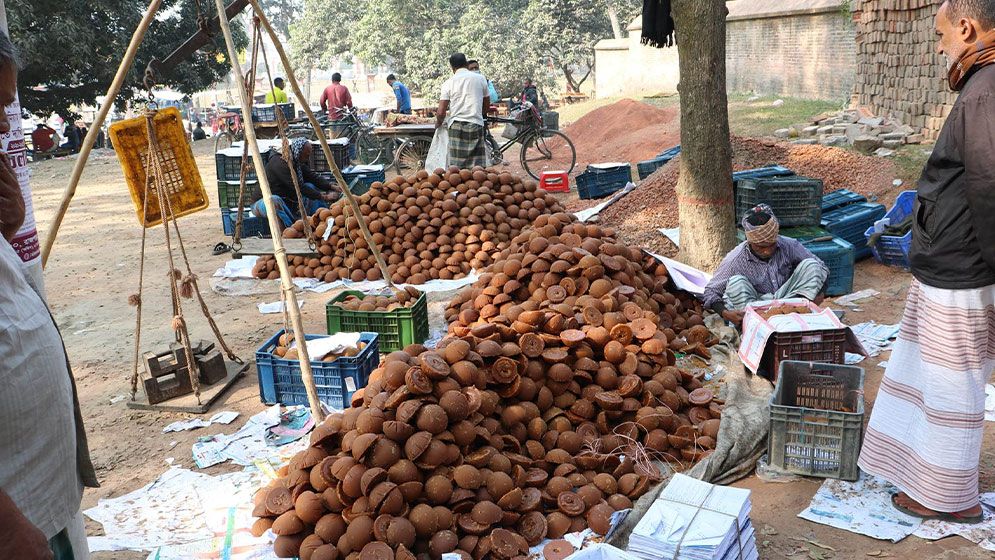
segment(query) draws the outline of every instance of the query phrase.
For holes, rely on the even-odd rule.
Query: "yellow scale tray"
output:
[[[163,180],[174,218],[184,216],[204,209],[209,206],[208,196],[201,179],[190,145],[187,140],[180,112],[174,106],[157,111],[153,119],[165,176]],[[132,197],[139,223],[148,228],[162,223],[162,217],[155,185],[150,185],[147,215],[145,209],[147,159],[149,148],[146,127],[147,119],[143,116],[118,122],[110,126],[109,134],[120,163]]]

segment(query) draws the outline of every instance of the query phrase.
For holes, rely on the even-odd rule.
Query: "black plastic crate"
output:
[[[254,122],[277,122],[276,111],[278,107],[283,113],[284,117],[288,122],[296,118],[294,103],[279,103],[281,104],[254,105],[252,109],[252,117]]]
[[[845,189],[841,189],[836,191],[824,194],[821,205],[823,215],[834,210],[853,204],[867,201],[866,197],[857,193]]]
[[[835,364],[843,364],[847,339],[846,328],[813,331],[793,332],[776,332],[771,335],[767,342],[762,360],[758,369],[759,374],[776,383],[781,362],[788,360],[807,361]]]
[[[643,180],[658,169],[671,161],[679,152],[679,146],[678,148],[678,152],[671,155],[666,155],[662,154],[652,159],[640,162],[637,163],[637,173],[640,180]]]
[[[609,168],[600,168],[588,166],[586,171],[575,178],[579,199],[595,199],[604,197],[623,189],[631,180],[631,166],[627,164]]]
[[[744,179],[735,183],[736,220],[738,224],[750,209],[761,203],[769,205],[782,227],[805,226],[819,226],[821,222],[821,203],[823,192],[823,182],[818,179],[795,176],[793,177],[759,178]]]
[[[266,238],[270,237],[269,223],[267,219],[253,215],[251,211],[247,209],[243,211],[243,216],[241,238],[256,237],[262,237]],[[222,209],[221,211],[223,230],[226,236],[232,236],[235,231],[238,213],[237,209]]]
[[[336,165],[340,170],[349,167],[351,162],[350,157],[350,146],[347,140],[345,143],[330,141],[329,147]],[[312,141],[312,149],[309,164],[312,171],[319,172],[330,172],[330,167],[319,142]]]
[[[232,181],[239,182],[241,170],[242,152],[242,148],[229,148],[216,153],[216,173],[218,181]],[[248,166],[246,177],[247,181],[256,181],[257,177],[253,163],[253,158],[249,154],[246,161]]]
[[[864,410],[863,391],[864,369],[852,366],[795,361],[783,361],[780,366],[778,381],[770,402],[770,434],[768,442],[768,455],[770,464],[797,474],[854,481],[859,477],[858,458],[862,441]]]
[[[773,165],[764,167],[740,171],[733,173],[733,181],[734,183],[742,180],[794,176],[795,174],[793,171],[785,167],[777,165]]]

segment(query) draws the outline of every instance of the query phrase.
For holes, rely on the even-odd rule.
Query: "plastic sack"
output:
[[[447,128],[443,126],[436,129],[430,148],[426,157],[425,165],[425,169],[429,170],[433,170],[441,168],[445,169],[449,167],[448,161],[449,151],[449,137]]]
[[[518,128],[515,124],[507,123],[502,132],[502,137],[509,140],[513,139],[517,136],[518,132]]]

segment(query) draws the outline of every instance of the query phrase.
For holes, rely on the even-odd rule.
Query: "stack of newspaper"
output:
[[[627,551],[640,558],[648,560],[755,560],[759,558],[754,531],[749,516],[751,506],[749,490],[714,485],[677,473],[632,531]]]

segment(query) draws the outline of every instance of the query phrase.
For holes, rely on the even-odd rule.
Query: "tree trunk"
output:
[[[724,256],[735,244],[735,217],[732,181],[731,149],[727,105],[725,51],[726,47],[725,22],[727,10],[724,0],[673,0],[672,13],[677,32],[680,78],[678,89],[680,95],[681,139],[680,177],[677,186],[682,261],[706,271],[714,270]]]
[[[562,70],[567,83],[567,87],[568,91],[573,92],[578,92],[579,90],[577,84],[576,84],[571,71],[568,65],[564,64],[562,66]]]
[[[610,6],[608,8],[608,14],[611,24],[613,30],[613,34],[615,39],[623,39],[622,32],[616,9]]]

